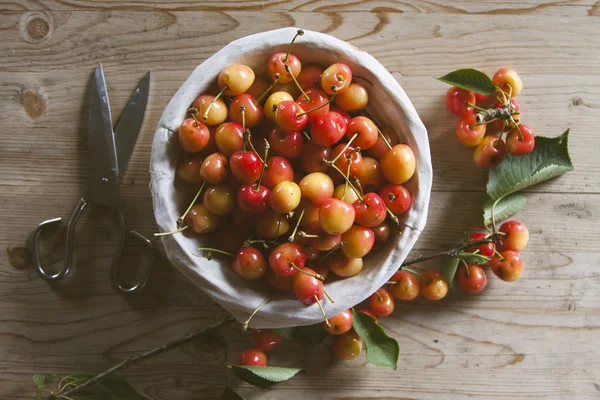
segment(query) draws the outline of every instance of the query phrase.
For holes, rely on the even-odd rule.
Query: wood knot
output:
[[[10,264],[15,268],[20,270],[28,268],[31,264],[31,255],[30,250],[26,248],[21,246],[17,247],[13,247],[9,245],[6,251]]]
[[[21,101],[24,108],[26,112],[31,118],[35,119],[40,118],[44,114],[45,108],[45,101],[41,95],[37,91],[29,90],[23,90],[21,97]]]
[[[34,11],[34,12],[25,13],[21,19],[20,28],[20,33],[27,42],[34,43],[39,43],[45,41],[50,36],[52,29],[52,21],[49,16],[41,12]]]
[[[579,106],[583,104],[583,99],[579,97],[574,97],[572,100],[572,105],[575,106]]]

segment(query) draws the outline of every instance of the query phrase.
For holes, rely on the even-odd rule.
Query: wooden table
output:
[[[395,76],[410,96],[429,131],[435,173],[429,222],[412,255],[436,252],[454,245],[466,230],[480,226],[480,208],[485,200],[486,172],[473,166],[471,152],[454,138],[455,119],[444,107],[445,85],[432,79],[459,67],[475,67],[490,73],[505,65],[519,70],[525,86],[518,98],[525,120],[539,135],[556,136],[571,127],[570,148],[576,171],[527,191],[528,205],[519,216],[531,229],[524,278],[512,285],[491,278],[487,290],[477,297],[454,293],[442,302],[402,304],[383,324],[400,341],[401,355],[398,372],[367,365],[364,356],[352,362],[334,361],[327,346],[307,348],[288,343],[271,357],[271,364],[304,366],[309,374],[264,392],[241,383],[235,385],[248,399],[457,399],[465,397],[503,399],[600,399],[600,283],[598,271],[600,232],[600,134],[600,4],[596,0],[426,1],[303,1],[183,0],[175,1],[7,0],[0,2],[0,210],[2,254],[0,260],[0,397],[4,399],[33,399],[32,373],[98,372],[131,355],[166,342],[214,320],[217,308],[165,261],[161,261],[146,292],[133,298],[122,298],[111,289],[108,272],[115,239],[114,219],[94,210],[81,221],[76,267],[65,282],[52,286],[40,279],[22,256],[24,241],[39,221],[49,217],[69,215],[87,180],[87,87],[97,61],[103,62],[115,121],[144,71],[152,70],[151,96],[144,128],[123,184],[126,216],[131,224],[149,236],[155,229],[151,208],[148,166],[152,136],[162,110],[192,69],[231,40],[256,32],[292,25],[329,33],[374,54]],[[189,345],[127,370],[120,375],[151,399],[215,399],[225,385],[224,372],[210,355],[196,353]],[[248,337],[232,335],[232,353],[248,345]],[[47,256],[58,262],[62,256],[57,250]]]

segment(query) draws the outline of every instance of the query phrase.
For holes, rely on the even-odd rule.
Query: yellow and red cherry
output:
[[[363,157],[357,172],[354,176],[359,180],[363,191],[379,191],[384,184],[385,180],[379,161],[371,157]]]
[[[320,172],[314,172],[303,177],[298,184],[301,190],[302,197],[310,200],[315,206],[319,207],[323,205],[326,201],[332,197],[334,188],[333,182],[329,176]]]
[[[506,282],[513,282],[519,279],[523,273],[524,267],[523,259],[518,252],[510,250],[500,252],[500,256],[497,255],[492,258],[491,263],[491,267],[492,271],[497,277]]]
[[[376,144],[378,136],[378,128],[368,117],[358,116],[351,119],[347,125],[346,136],[350,140],[355,134],[359,134],[353,142],[353,145],[357,146],[364,150],[372,148]]]
[[[336,335],[340,335],[345,333],[352,329],[353,323],[353,317],[352,310],[348,309],[341,312],[333,317],[329,318],[330,325],[328,327],[324,321],[323,326],[325,331],[331,334]]]
[[[259,233],[263,238],[270,239],[275,239],[284,235],[289,231],[290,227],[288,220],[283,216],[279,214],[273,213],[267,213],[267,214],[256,219],[256,227]]]
[[[269,268],[265,276],[267,284],[271,287],[281,292],[286,293],[291,293],[293,290],[293,276],[282,276],[277,274]]]
[[[399,215],[403,214],[409,210],[412,204],[412,199],[409,191],[402,185],[388,184],[383,187],[379,192],[379,195],[383,200],[388,209],[395,215]]]
[[[187,159],[182,160],[178,165],[176,171],[176,175],[178,179],[186,183],[193,184],[201,184],[204,180],[200,173],[200,169],[203,162],[203,159],[200,157],[192,157]]]
[[[473,294],[481,292],[487,286],[487,277],[482,267],[479,264],[473,263],[460,265],[457,270],[456,277],[457,282],[462,291],[469,294]]]
[[[378,136],[376,144],[367,151],[375,158],[379,160],[387,153],[390,148],[398,144],[398,136],[393,132],[387,129],[383,129]]]
[[[434,270],[423,272],[422,276],[422,280],[420,282],[420,292],[422,296],[429,300],[439,300],[443,298],[447,295],[449,288],[448,284],[441,273],[441,272]]]
[[[389,151],[385,153],[380,162],[383,173],[387,180],[396,184],[402,184],[406,182],[414,175],[416,167],[416,161],[414,153],[408,145],[404,144],[399,144],[392,147]]]
[[[241,94],[232,99],[228,109],[229,119],[232,121],[240,124],[245,123],[246,128],[253,128],[261,124],[264,118],[264,109],[258,104],[253,96],[249,94]]]
[[[293,276],[293,289],[297,299],[306,305],[312,305],[323,298],[324,292],[323,282],[315,277],[316,272],[309,268],[305,267],[301,269],[304,272],[297,271]]]
[[[341,93],[347,89],[352,82],[352,71],[346,64],[336,63],[324,70],[321,76],[321,88],[329,95],[333,95],[334,92]],[[335,91],[332,87],[336,87]]]
[[[274,156],[266,162],[267,166],[264,173],[263,177],[262,184],[271,190],[278,184],[285,181],[294,181],[294,172],[292,167],[290,163],[286,158],[279,156]]]
[[[337,234],[333,235],[329,234],[323,234],[318,237],[313,237],[307,238],[307,245],[317,250],[322,251],[328,251],[333,249],[337,247],[340,243],[342,239],[341,234]]]
[[[346,90],[338,93],[335,100],[337,105],[343,109],[347,111],[353,112],[362,110],[367,106],[369,98],[368,93],[364,85],[357,83],[351,83]]]
[[[341,335],[336,337],[332,345],[332,350],[335,356],[340,359],[345,360],[351,360],[355,359],[359,356],[362,351],[363,346],[363,342],[359,335],[353,330],[351,330]]]
[[[514,69],[508,68],[501,68],[496,72],[492,78],[493,84],[503,90],[506,94],[510,94],[510,97],[514,97],[518,95],[521,91],[523,86],[520,78],[518,74]]]
[[[249,66],[241,64],[234,64],[228,66],[221,71],[218,77],[218,84],[220,89],[227,87],[224,91],[225,94],[229,96],[237,96],[247,91],[255,81],[255,73]]]
[[[374,246],[375,237],[373,231],[369,228],[357,225],[354,225],[342,235],[342,240],[344,244],[342,250],[345,255],[350,258],[361,258],[368,254]]]
[[[408,271],[397,271],[390,279],[391,283],[387,285],[387,289],[395,299],[403,301],[412,301],[418,297],[420,290],[420,286],[418,278]]]
[[[488,243],[470,247],[464,251],[473,253],[478,250],[478,254],[483,256],[490,257],[494,255],[496,247],[494,242]],[[471,234],[469,238],[470,243],[481,240],[486,238],[486,233],[477,232]]]
[[[357,174],[361,168],[362,164],[362,154],[358,151],[352,146],[348,146],[348,144],[341,143],[336,146],[331,154],[332,160],[335,160],[334,165],[345,174],[350,163],[350,168],[349,173],[351,177]],[[337,175],[342,182],[343,178],[338,172],[334,170],[333,173]]]
[[[273,330],[269,329],[258,329],[253,331],[253,341],[255,348],[264,351],[272,350],[281,344],[283,339],[278,333]]]
[[[275,121],[275,115],[273,111],[274,108],[284,101],[294,101],[294,97],[288,93],[283,91],[276,91],[269,96],[266,101],[264,107],[264,115],[268,120]]]
[[[178,130],[178,138],[182,149],[190,153],[197,153],[204,149],[204,147],[208,144],[210,136],[210,131],[206,125],[198,122],[192,118],[187,118],[181,125]]]
[[[531,128],[525,125],[520,125],[519,128],[514,128],[508,135],[506,139],[506,145],[508,153],[514,156],[520,157],[528,154],[532,152],[535,146],[535,138],[534,133]]]
[[[311,128],[311,138],[314,143],[320,146],[329,146],[335,144],[343,137],[346,132],[347,124],[341,114],[329,110],[328,112],[314,119]]]
[[[358,198],[356,193],[350,186],[346,186],[346,184],[338,184],[334,189],[333,197],[337,199],[342,200],[349,204],[353,204]]]
[[[302,67],[299,58],[292,54],[288,54],[281,52],[272,55],[268,61],[268,72],[271,78],[275,79],[277,73],[280,75],[279,80],[280,83],[288,83],[293,81],[292,74],[295,78],[300,74]],[[286,64],[290,67],[286,69]]]
[[[471,106],[475,104],[476,100],[474,92],[468,91],[464,89],[459,88],[452,86],[448,91],[446,95],[446,105],[449,110],[456,115],[460,117],[474,112],[474,108]]]
[[[490,135],[483,138],[477,147],[473,155],[473,158],[476,165],[482,168],[492,168],[500,164],[504,160],[506,153],[506,144],[501,138],[495,135]]]
[[[470,113],[464,115],[458,123],[456,127],[456,136],[464,145],[468,147],[472,147],[476,146],[481,142],[485,135],[486,131],[486,124],[477,124],[474,113]]]
[[[321,146],[312,141],[304,143],[300,156],[300,162],[303,169],[306,173],[325,172],[329,168],[327,164],[325,164],[324,160],[329,160],[331,153],[331,146]]]
[[[306,125],[308,121],[308,118],[303,109],[295,101],[282,101],[277,106],[275,116],[276,127],[285,131],[301,131]]]
[[[243,183],[249,184],[257,181],[260,176],[262,168],[262,162],[258,154],[252,151],[245,151],[237,151],[230,156],[230,168],[234,175]]]
[[[291,160],[299,157],[303,148],[303,138],[301,133],[297,131],[286,131],[275,128],[270,131],[268,139],[272,149],[277,154]]]
[[[281,244],[270,253],[269,260],[269,267],[276,273],[283,276],[289,276],[297,273],[297,269],[305,267],[306,260],[306,256],[301,246],[295,243],[290,242],[286,242]]]
[[[264,352],[258,349],[248,349],[241,352],[237,358],[236,365],[248,366],[263,367],[267,366],[267,358]]]
[[[329,99],[325,92],[319,89],[315,88],[310,88],[305,91],[306,96],[304,94],[299,96],[296,101],[303,110],[307,110],[308,123],[313,122],[316,118],[325,114],[329,111]],[[307,95],[308,99],[306,97]]]
[[[389,292],[384,288],[380,288],[374,293],[369,297],[369,308],[375,315],[379,317],[383,317],[391,315],[394,310],[395,306],[394,300]]]
[[[225,122],[217,127],[215,133],[215,140],[217,148],[222,154],[228,158],[235,152],[243,149],[244,137],[243,128],[241,124],[234,122]]]
[[[391,236],[391,231],[388,223],[385,221],[372,229],[374,233],[375,237],[375,241],[374,248],[378,248],[384,245],[388,241]]]
[[[377,193],[369,192],[363,196],[362,200],[356,200],[353,204],[356,213],[355,220],[357,223],[365,227],[373,228],[381,224],[385,220],[387,212],[385,202]]]
[[[303,90],[307,90],[313,88],[321,88],[321,75],[324,70],[321,66],[314,64],[310,64],[303,67],[300,72],[296,79]]]
[[[256,280],[264,276],[267,270],[267,263],[261,252],[252,246],[250,246],[240,249],[232,264],[232,268],[235,274],[241,278],[247,280]]]
[[[319,208],[319,219],[321,227],[324,231],[330,235],[339,235],[349,230],[353,225],[355,218],[355,208],[351,205],[343,201],[334,198],[330,198]]]
[[[363,267],[363,258],[347,258],[342,252],[336,253],[330,257],[329,261],[329,269],[337,276],[345,278],[354,276],[358,274],[362,271]]]
[[[301,189],[294,181],[283,181],[275,185],[271,191],[269,199],[269,203],[274,212],[285,214],[294,211],[299,206],[301,199]]]
[[[184,220],[184,224],[190,226],[194,232],[199,234],[203,233],[207,233],[215,231],[218,226],[219,222],[219,217],[211,211],[203,204],[194,204],[191,208]]]
[[[195,115],[198,120],[208,126],[217,126],[224,122],[227,118],[228,112],[226,104],[221,99],[211,95],[200,95],[192,104],[192,108],[196,111]]]
[[[308,200],[304,200],[298,207],[299,210],[304,210],[303,216],[300,222],[300,226],[304,232],[311,234],[319,234],[323,232],[320,224],[319,215],[319,207],[314,205]],[[299,212],[294,214],[294,220],[302,213]]]
[[[219,153],[213,153],[204,159],[200,167],[199,171],[199,175],[205,180],[210,183],[215,184],[220,184],[224,182],[227,177],[228,173],[228,160],[223,154]]]
[[[529,239],[529,232],[525,224],[515,220],[510,220],[505,222],[500,226],[499,231],[502,235],[498,241],[498,246],[501,251],[505,251],[509,250],[518,252],[525,248]]]
[[[209,185],[206,189],[203,196],[203,203],[210,211],[219,216],[231,214],[236,204],[235,192],[231,187],[221,184],[217,185]]]
[[[237,201],[238,205],[243,211],[259,213],[267,211],[269,206],[269,198],[270,192],[267,187],[255,183],[253,184],[246,184],[239,187],[237,193]]]

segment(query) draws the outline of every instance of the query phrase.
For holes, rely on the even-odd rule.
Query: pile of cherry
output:
[[[446,104],[448,109],[461,118],[456,127],[457,138],[467,147],[476,147],[473,158],[476,165],[483,168],[493,168],[503,161],[507,152],[514,156],[519,157],[530,153],[535,148],[535,136],[533,130],[528,126],[520,123],[521,110],[519,105],[514,99],[521,91],[523,86],[522,81],[516,71],[510,68],[501,68],[494,74],[492,81],[496,87],[496,96],[484,95],[453,86],[448,91],[446,97]]]

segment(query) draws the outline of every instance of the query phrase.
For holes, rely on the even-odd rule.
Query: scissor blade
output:
[[[119,170],[119,180],[121,180],[126,170],[143,122],[149,93],[150,76],[150,72],[148,72],[137,87],[130,99],[115,130],[115,137]]]
[[[90,173],[90,182],[85,198],[90,203],[114,207],[119,207],[119,183],[118,179],[119,171],[112,123],[108,98],[102,66],[100,63],[96,69],[89,98],[88,145],[88,153]]]

